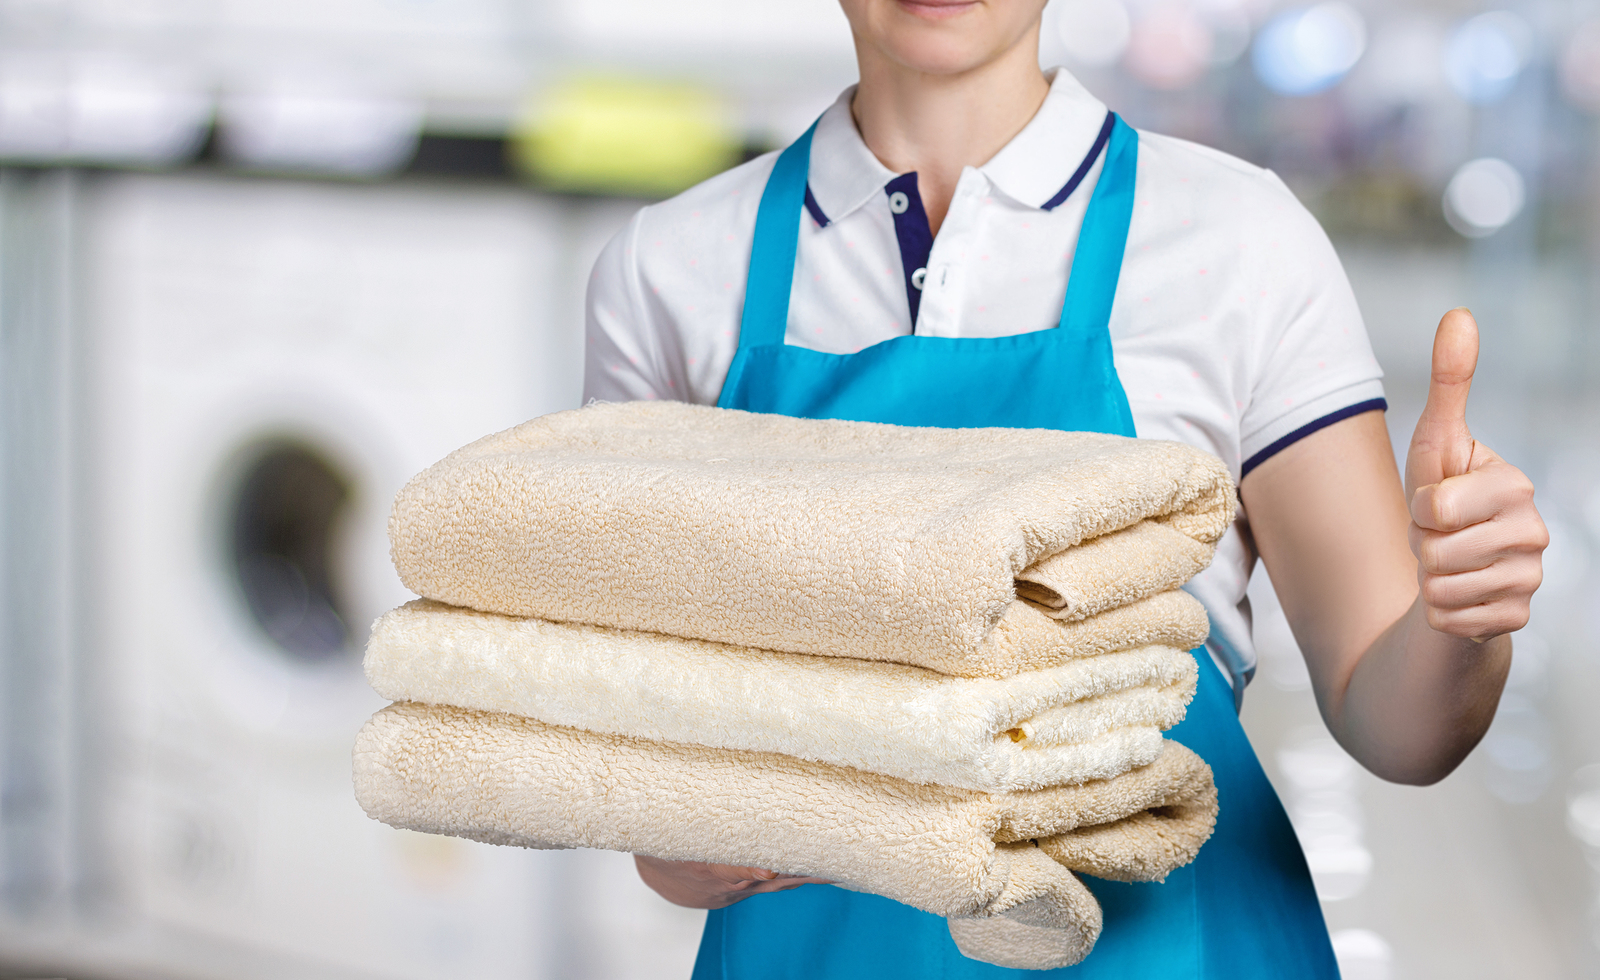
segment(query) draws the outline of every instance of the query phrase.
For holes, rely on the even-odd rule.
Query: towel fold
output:
[[[1233,516],[1234,489],[1224,464],[1204,452],[1172,442],[1042,430],[917,428],[748,413],[670,402],[595,405],[534,420],[460,449],[412,480],[397,498],[390,523],[393,558],[406,586],[427,598],[493,612],[640,630],[786,652],[896,661],[961,676],[1007,676],[1082,655],[1155,643],[1188,648],[1204,636],[1204,612],[1175,599],[1173,588],[1204,565]]]
[[[1110,778],[1153,761],[1162,749],[1161,732],[1180,722],[1197,683],[1196,662],[1179,648],[1147,647],[1082,659],[1001,680],[955,678],[910,666],[754,650],[657,634],[495,615],[418,599],[386,614],[373,626],[364,665],[372,687],[383,697],[515,714],[562,726],[647,739],[790,755],[930,783],[989,791],[1007,791]]]
[[[1032,969],[1069,965],[1087,954],[1100,930],[1099,907],[1068,869],[1118,868],[1119,876],[1156,881],[1193,857],[1214,826],[1217,802],[1210,771],[1192,751],[1169,741],[1154,763],[1110,780],[1001,795],[924,785],[792,757],[640,740],[557,727],[520,716],[401,702],[376,713],[358,735],[354,756],[355,795],[369,815],[393,826],[505,844],[596,847],[676,859],[747,865],[825,878],[955,919],[951,930],[967,954]],[[1009,916],[999,927],[964,921]]]
[[[1166,523],[1147,520],[1118,531],[1096,537],[1033,563],[1015,576],[1016,595],[1034,604],[1052,618],[1074,621],[1177,588],[1208,566],[1215,550],[1215,543],[1200,541]]]

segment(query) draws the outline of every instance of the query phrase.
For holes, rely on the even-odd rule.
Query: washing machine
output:
[[[118,946],[125,965],[204,977],[531,978],[549,976],[555,891],[546,854],[397,831],[366,818],[351,795],[350,748],[357,728],[381,703],[360,674],[360,649],[374,617],[408,598],[389,562],[385,525],[392,496],[413,473],[472,439],[579,401],[582,322],[571,317],[561,206],[511,187],[280,181],[192,173],[105,175],[81,182],[73,210],[73,314],[81,368],[82,614],[89,618],[96,760],[87,826],[109,864],[104,889],[116,928],[140,938]]]

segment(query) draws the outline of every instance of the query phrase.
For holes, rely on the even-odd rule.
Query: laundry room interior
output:
[[[532,850],[394,829],[364,815],[350,787],[355,731],[385,704],[362,676],[362,650],[374,618],[411,598],[389,560],[389,506],[406,481],[459,446],[583,401],[586,287],[596,258],[639,208],[791,142],[856,78],[850,29],[835,0],[0,0],[0,977],[99,980],[688,980],[706,913],[671,905],[640,882],[629,855],[597,850]],[[1346,980],[1562,980],[1600,975],[1600,438],[1600,5],[1588,0],[1049,0],[1039,60],[1069,70],[1131,125],[1210,145],[1276,172],[1326,228],[1349,275],[1384,373],[1391,441],[1403,453],[1427,392],[1433,331],[1444,310],[1470,305],[1483,329],[1471,426],[1533,480],[1552,543],[1494,726],[1463,765],[1436,787],[1397,787],[1362,770],[1324,728],[1295,639],[1259,564],[1249,588],[1260,667],[1243,702],[1243,723],[1296,826]]]

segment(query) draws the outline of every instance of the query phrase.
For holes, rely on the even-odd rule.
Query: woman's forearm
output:
[[[1419,598],[1392,626],[1381,634],[1355,663],[1342,686],[1335,682],[1319,692],[1319,703],[1330,730],[1351,755],[1378,776],[1399,783],[1422,785],[1435,783],[1453,771],[1482,738],[1492,720],[1510,666],[1512,642],[1508,633],[1481,642],[1436,631],[1428,624],[1425,604]]]

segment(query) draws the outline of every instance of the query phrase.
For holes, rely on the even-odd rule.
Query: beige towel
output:
[[[1026,789],[1110,778],[1153,761],[1162,749],[1161,732],[1181,721],[1196,684],[1196,660],[1186,651],[1152,646],[1082,659],[1001,680],[954,678],[911,666],[753,650],[656,634],[499,616],[419,599],[383,616],[373,628],[364,665],[373,688],[383,697],[512,713],[559,725],[632,737],[783,754],[896,776],[910,781],[991,791]]]
[[[953,928],[968,955],[1035,969],[1066,965],[1083,958],[1099,933],[1100,919],[1096,901],[1065,868],[1091,868],[1127,879],[1156,880],[1192,859],[1215,823],[1216,797],[1209,768],[1189,750],[1170,741],[1155,763],[1105,782],[998,795],[923,785],[785,756],[644,741],[553,726],[511,715],[405,703],[384,708],[358,735],[354,756],[355,794],[368,815],[395,826],[504,844],[594,847],[675,859],[748,865],[822,877],[950,918],[1011,916],[1006,928]],[[1032,937],[1008,955],[1031,958],[1024,964],[986,943]]]
[[[396,499],[390,525],[393,558],[405,584],[420,596],[488,611],[649,631],[781,651],[903,662],[961,676],[1004,676],[1104,650],[1152,644],[1192,646],[1204,612],[1174,598],[1173,589],[1204,565],[1234,515],[1230,474],[1217,458],[1178,443],[1046,430],[909,428],[856,422],[805,420],[666,402],[603,404],[542,417],[459,450],[412,480]],[[1077,556],[1061,553],[1097,538]]]

